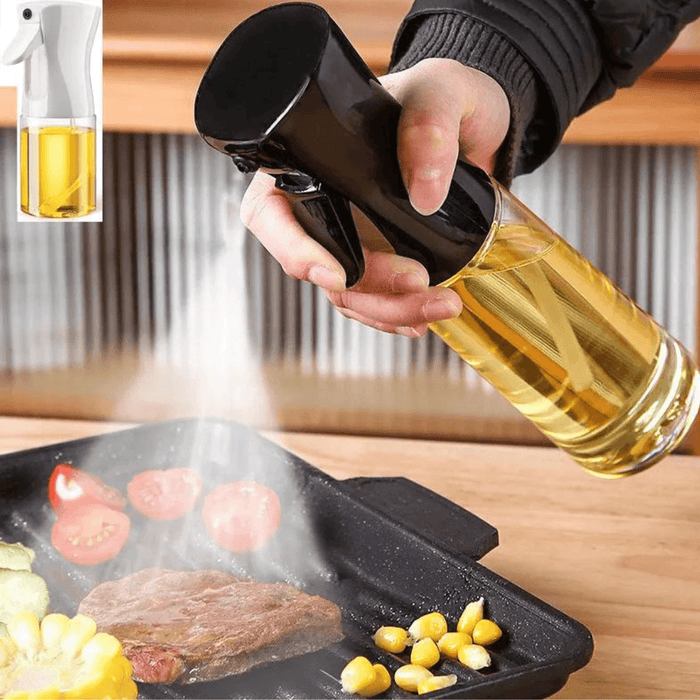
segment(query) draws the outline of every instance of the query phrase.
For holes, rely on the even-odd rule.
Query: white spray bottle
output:
[[[95,209],[95,113],[90,73],[90,57],[100,17],[100,8],[95,5],[77,2],[30,2],[18,4],[19,30],[2,56],[3,63],[14,64],[25,62],[20,115],[20,190],[21,210],[28,214],[41,217],[60,218],[84,216]]]

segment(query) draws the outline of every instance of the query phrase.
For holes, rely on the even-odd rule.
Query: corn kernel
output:
[[[371,663],[368,659],[362,656],[357,656],[347,664],[341,673],[341,682],[343,691],[349,693],[358,693],[362,690],[367,687],[375,680],[376,672]]]
[[[384,626],[377,630],[374,636],[374,641],[377,646],[386,651],[394,653],[401,653],[406,649],[408,634],[404,628]]]
[[[489,653],[484,647],[474,644],[461,646],[458,652],[458,660],[464,665],[474,670],[479,670],[490,666],[491,660]]]
[[[457,676],[453,674],[442,676],[435,676],[424,680],[419,683],[417,689],[418,694],[420,695],[449,687],[457,683]]]
[[[416,692],[420,682],[426,679],[433,677],[433,674],[426,668],[422,666],[412,664],[408,664],[398,668],[394,675],[394,680],[399,687],[409,692]]]
[[[415,641],[428,637],[437,642],[447,631],[447,623],[445,618],[440,612],[434,612],[422,616],[416,619],[409,628],[408,633],[411,638]]]
[[[372,697],[388,690],[391,684],[391,677],[387,669],[381,664],[373,664],[372,667],[375,673],[375,678],[369,685],[357,692],[364,697]]]
[[[69,658],[73,658],[78,655],[86,642],[95,635],[96,629],[96,624],[95,620],[86,616],[78,613],[74,618],[71,619],[61,640],[61,649],[64,655]]]
[[[70,622],[69,618],[62,614],[53,613],[45,616],[40,623],[42,639],[42,644],[45,649],[50,649],[58,645],[62,637],[66,632],[69,626]]]
[[[41,638],[38,619],[34,613],[26,611],[14,615],[7,623],[7,630],[11,639],[16,645],[19,651],[23,653],[29,658],[33,658],[40,648],[41,642]]]
[[[472,638],[468,634],[461,632],[448,632],[440,638],[437,645],[440,652],[444,655],[452,659],[458,659],[458,651],[461,646],[472,643]]]
[[[440,652],[435,642],[430,637],[425,637],[414,644],[411,651],[410,658],[411,664],[417,665],[429,668],[435,665],[440,659]]]
[[[89,664],[97,666],[122,655],[122,646],[118,639],[111,635],[106,633],[97,633],[83,646],[80,657]]]
[[[483,646],[492,644],[500,639],[502,635],[502,632],[499,626],[491,620],[483,619],[476,624],[473,631],[473,640],[475,644],[479,644]]]
[[[49,615],[40,624],[36,615],[32,612],[16,614],[8,623],[8,629],[15,638],[0,639],[0,696],[13,700],[28,699],[77,700],[87,698],[137,698],[138,689],[133,681],[131,664],[121,653],[121,643],[115,638],[102,632],[85,641],[86,632],[94,628],[94,621],[80,614],[71,620],[61,615]],[[36,642],[36,653],[26,654],[27,643],[31,646]],[[68,641],[63,645],[64,638],[55,636],[62,628]],[[74,651],[81,648],[83,653],[76,659]],[[17,638],[25,646],[19,649],[15,644]],[[69,653],[63,653],[64,645]]]
[[[483,612],[484,600],[482,596],[478,600],[468,603],[461,615],[457,624],[457,631],[472,635],[475,626],[479,621],[483,619]]]

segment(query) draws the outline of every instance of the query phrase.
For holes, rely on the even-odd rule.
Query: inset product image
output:
[[[3,53],[3,64],[24,64],[19,125],[20,203],[22,212],[34,216],[54,219],[86,216],[96,208],[96,119],[90,68],[90,58],[100,17],[101,8],[94,4],[74,2],[29,2],[18,4],[18,32]]]

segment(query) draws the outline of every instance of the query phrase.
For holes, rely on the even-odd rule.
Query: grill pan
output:
[[[425,697],[454,698],[504,698],[547,697],[562,688],[571,673],[586,665],[594,651],[591,634],[584,626],[476,562],[498,544],[498,533],[491,525],[449,501],[405,478],[356,478],[338,481],[242,425],[213,418],[170,421],[0,456],[0,540],[23,543],[37,552],[32,570],[47,580],[51,610],[73,616],[82,598],[99,583],[157,565],[174,569],[214,568],[267,581],[281,580],[339,604],[347,637],[332,647],[216,681],[183,685],[154,685],[139,683],[139,698],[343,698],[339,680],[342,667],[358,653],[385,665],[391,673],[408,660],[408,654],[394,655],[374,647],[371,636],[382,625],[408,626],[418,616],[436,610],[442,612],[453,630],[466,602],[484,596],[487,615],[505,630],[502,639],[490,648],[492,667],[477,672],[445,659],[431,670],[438,674],[456,673],[458,684]],[[148,521],[127,505],[133,526],[126,546],[114,560],[92,568],[69,563],[50,545],[50,531],[55,518],[47,497],[48,478],[56,464],[65,462],[96,475],[125,494],[129,480],[141,470],[185,466],[198,468],[204,482],[204,493],[227,481],[253,479],[274,488],[282,502],[282,519],[276,534],[257,556],[232,554],[214,544],[203,525],[200,507],[178,521]],[[393,686],[382,697],[419,697]]]

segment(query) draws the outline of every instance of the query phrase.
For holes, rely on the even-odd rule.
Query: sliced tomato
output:
[[[202,491],[202,479],[196,470],[188,468],[172,468],[164,470],[151,470],[142,472],[133,477],[127,487],[127,495],[134,508],[148,518],[160,520],[174,519],[183,515],[193,508]]]
[[[73,467],[65,462],[56,466],[51,475],[48,488],[49,499],[55,511],[59,515],[69,510],[88,504],[99,504],[115,510],[123,510],[126,504],[126,499],[118,490],[107,485],[98,477]]]
[[[59,516],[52,529],[51,543],[67,559],[74,563],[84,565],[96,565],[112,559],[120,552],[128,538],[130,527],[130,518],[126,514],[101,505],[87,504],[80,508],[68,511]]]
[[[241,481],[224,484],[214,489],[205,499],[203,507],[203,518],[209,534],[220,546],[235,552],[251,551],[259,548],[273,535],[279,525],[281,510],[280,502],[274,491],[256,482],[245,482]]]

